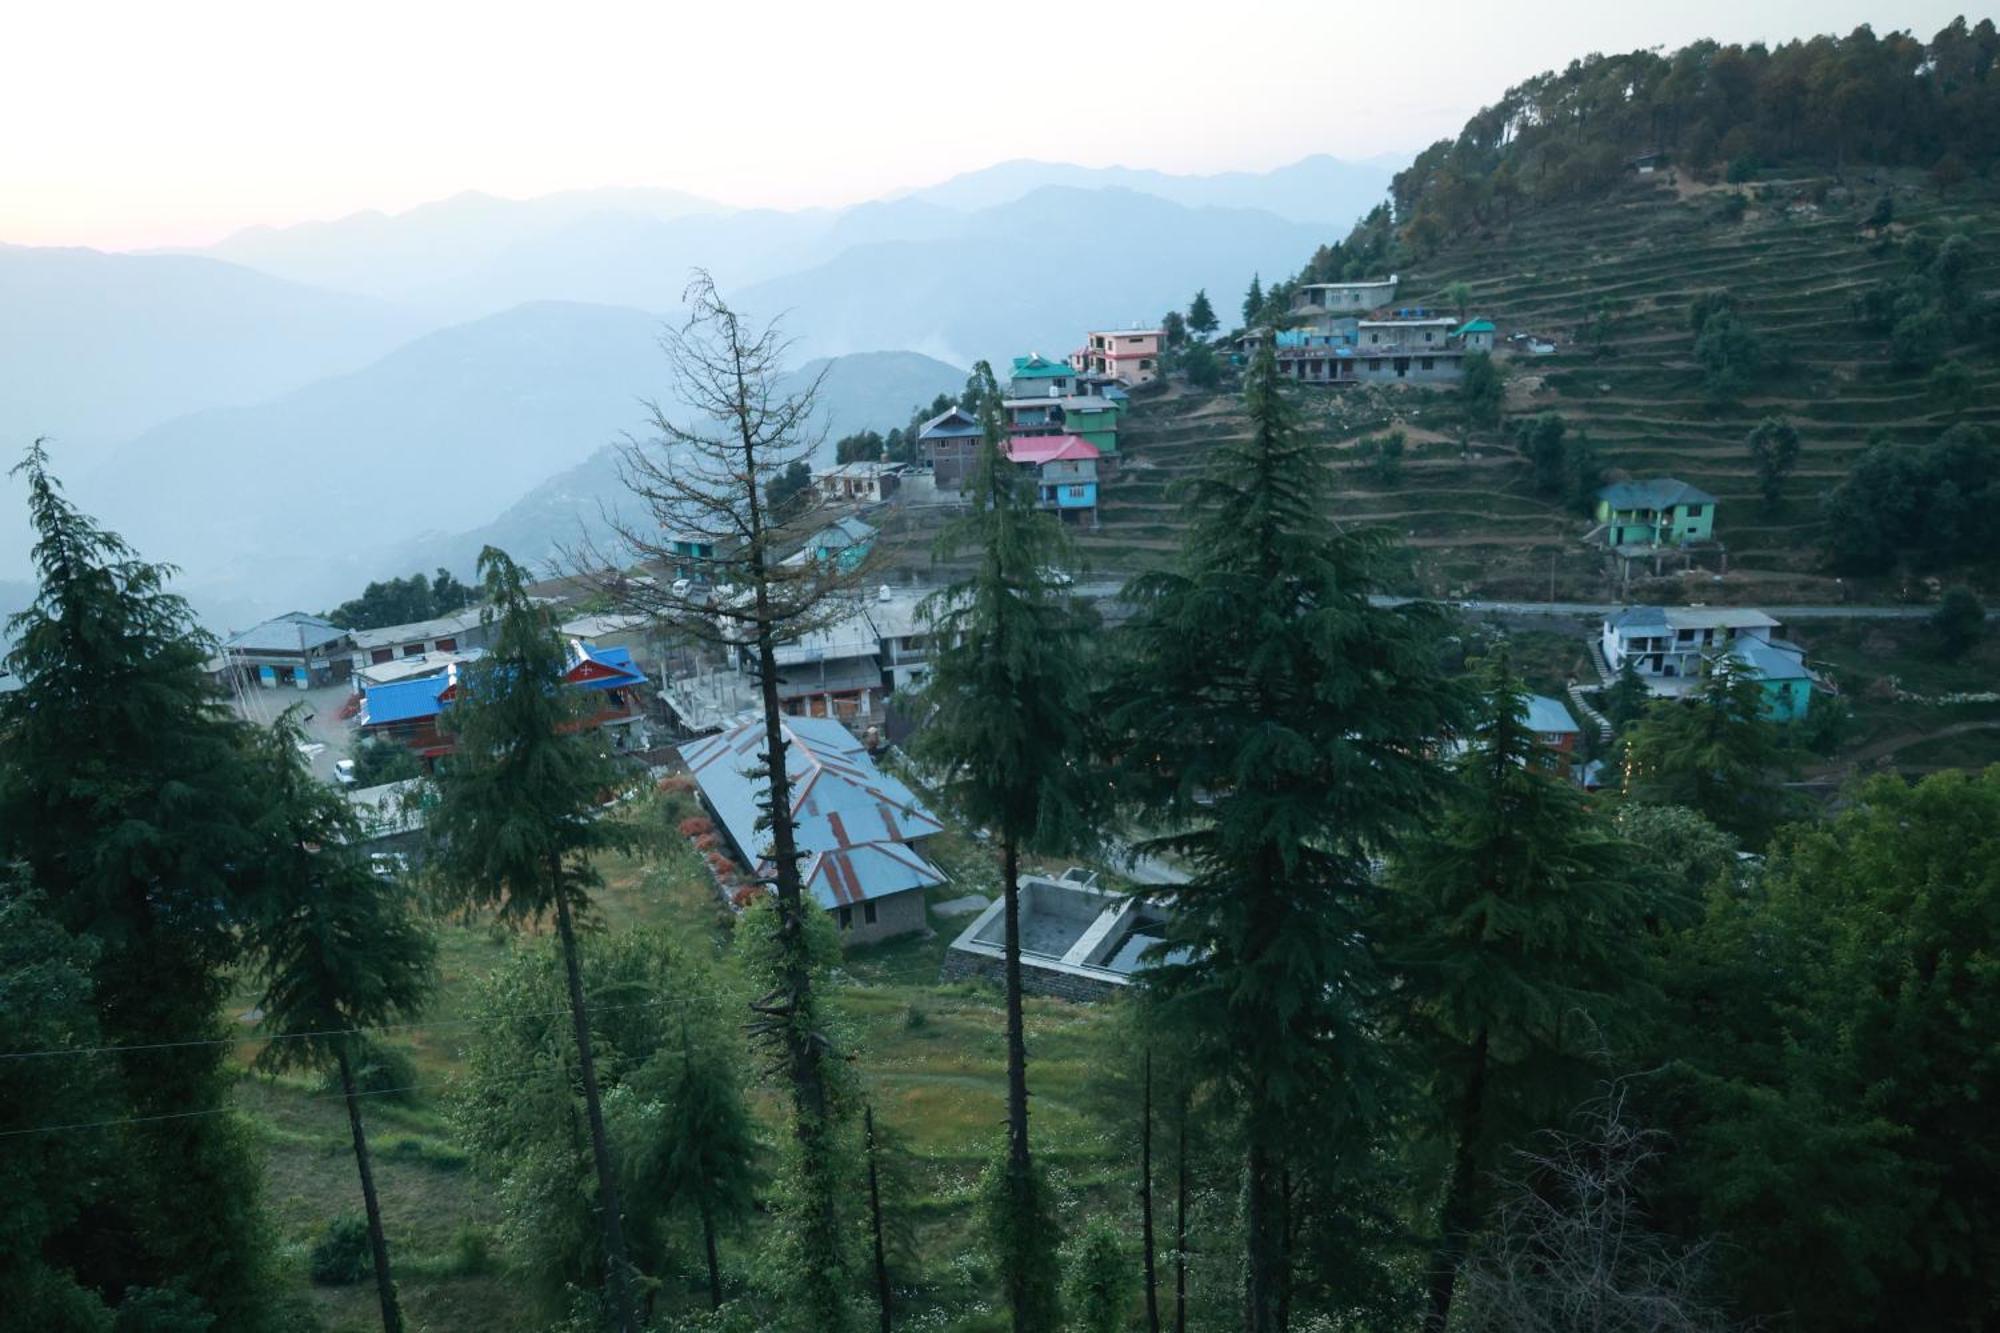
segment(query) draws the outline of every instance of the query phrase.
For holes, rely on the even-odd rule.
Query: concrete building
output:
[[[1630,607],[1608,616],[1602,624],[1599,647],[1610,674],[1620,673],[1626,661],[1655,694],[1674,696],[1689,693],[1698,686],[1709,658],[1743,640],[1769,642],[1779,622],[1762,611],[1744,608],[1677,607]]]
[[[935,488],[941,491],[960,490],[971,471],[981,439],[981,429],[974,416],[955,406],[924,423],[918,434],[918,443],[923,459],[932,469]]]
[[[1067,362],[1048,359],[1036,352],[1027,356],[1013,358],[1007,396],[1015,398],[1065,396],[1077,392],[1077,370]]]
[[[900,780],[880,770],[864,748],[846,729],[830,719],[795,718],[785,722],[785,761],[798,846],[807,855],[801,869],[807,892],[831,914],[844,939],[862,944],[926,928],[925,890],[945,882],[945,877],[923,854],[919,846],[944,827]],[[768,829],[761,827],[762,806],[769,802],[769,782],[756,774],[766,737],[760,720],[682,745],[681,756],[735,856],[758,879],[773,876]]]
[[[1780,722],[1797,721],[1807,716],[1815,688],[1820,684],[1819,677],[1805,664],[1803,647],[1782,640],[1747,638],[1735,639],[1726,651],[1742,672],[1758,682],[1762,696],[1762,714],[1769,720]]]
[[[1074,435],[1085,439],[1098,448],[1101,458],[1116,458],[1118,450],[1117,441],[1119,424],[1124,405],[1107,397],[1096,395],[1075,395],[1057,398],[1007,399],[1003,401],[1010,436]]]
[[[1314,384],[1428,382],[1455,380],[1463,374],[1466,356],[1492,350],[1495,331],[1491,320],[1477,319],[1462,323],[1419,307],[1376,312],[1368,318],[1327,314],[1306,328],[1253,332],[1238,341],[1241,354],[1252,355],[1267,337],[1271,340],[1280,372],[1295,380]]]
[[[1354,317],[1389,305],[1395,299],[1399,276],[1393,274],[1386,278],[1366,279],[1350,282],[1301,284],[1292,297],[1291,315],[1305,327],[1323,327],[1326,320],[1341,317]]]
[[[1679,547],[1712,540],[1717,497],[1673,477],[1615,482],[1598,491],[1593,536],[1601,535],[1605,544],[1613,549]]]
[[[1159,377],[1159,361],[1165,332],[1159,328],[1133,327],[1133,328],[1087,332],[1085,345],[1071,356],[1071,367],[1081,374],[1108,377],[1135,388]]]
[[[1066,520],[1096,522],[1099,450],[1088,441],[1073,435],[1016,437],[1007,442],[1007,458],[1035,476],[1038,505],[1055,511]]]
[[[894,495],[900,482],[902,469],[899,465],[872,461],[851,461],[815,474],[813,483],[825,501],[837,503],[877,504]]]
[[[366,688],[353,723],[362,737],[398,744],[412,751],[427,767],[456,749],[456,737],[439,724],[468,681],[463,661],[440,672]],[[585,695],[589,704],[578,725],[605,731],[612,749],[621,751],[647,748],[645,724],[649,681],[623,647],[596,648],[572,642],[562,684]]]
[[[225,673],[241,686],[309,688],[334,684],[347,679],[353,667],[353,641],[349,632],[318,616],[296,611],[269,619],[225,639],[221,647]]]
[[[1164,942],[1165,910],[1140,896],[1109,892],[1083,880],[1028,875],[1020,879],[1022,985],[1027,992],[1080,1001],[1098,999],[1122,989],[1147,965],[1146,952]],[[1004,898],[996,898],[951,942],[941,969],[942,980],[978,977],[1001,981],[1004,967]]]
[[[352,632],[353,666],[357,669],[398,659],[461,651],[486,647],[488,633],[481,621],[481,608],[470,607],[458,612],[424,621]]]

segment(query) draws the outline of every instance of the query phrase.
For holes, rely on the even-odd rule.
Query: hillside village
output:
[[[1648,1330],[1671,1333],[1988,1327],[2000,1296],[2000,1170],[1991,1151],[2000,931],[2000,580],[1981,520],[2000,486],[2000,32],[1959,22],[1926,44],[1900,33],[1594,57],[1520,85],[1394,178],[1388,202],[1280,275],[1134,323],[1107,308],[1053,345],[987,347],[963,387],[830,422],[784,334],[697,272],[658,343],[695,414],[662,409],[593,464],[625,497],[534,562],[488,545],[475,568],[369,582],[345,602],[205,633],[172,578],[71,498],[43,441],[23,457],[38,580],[0,689],[0,1181],[0,1323],[110,1333],[404,1329],[1020,1333]],[[1831,86],[1911,128],[1821,139],[1816,117]]]

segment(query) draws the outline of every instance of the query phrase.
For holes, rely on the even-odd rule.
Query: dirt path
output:
[[[1823,776],[1835,774],[1852,765],[1871,765],[1906,748],[1924,742],[1977,731],[2000,728],[2000,719],[1964,721],[1926,732],[1900,733],[1860,748],[1842,757],[1841,762],[1815,770],[1816,775]]]

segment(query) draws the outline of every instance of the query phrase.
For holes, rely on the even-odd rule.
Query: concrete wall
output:
[[[1023,958],[1022,985],[1026,993],[1082,1002],[1101,1000],[1123,988],[1102,980],[1039,966],[1033,959]],[[979,980],[1004,985],[1004,961],[953,949],[948,951],[940,969],[940,981]]]
[[[831,913],[843,944],[849,946],[864,945],[925,929],[928,923],[923,890],[913,889],[871,900],[877,915],[873,924],[866,920],[866,902],[833,909]],[[843,914],[847,923],[843,925]]]

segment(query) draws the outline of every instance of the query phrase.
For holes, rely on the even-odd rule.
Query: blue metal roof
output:
[[[362,725],[381,725],[433,717],[440,713],[445,705],[439,696],[456,680],[456,670],[440,674],[370,687],[366,690],[360,720]]]
[[[646,677],[636,666],[630,650],[621,646],[597,648],[579,643],[580,660],[588,660],[620,673],[619,675],[576,682],[579,687],[590,690],[602,690],[627,687],[645,683]]]
[[[1539,734],[1570,733],[1579,733],[1580,729],[1567,708],[1561,701],[1549,696],[1531,694],[1526,696],[1527,710],[1526,719],[1529,729]]]
[[[976,437],[980,435],[981,429],[976,421],[961,409],[954,407],[924,423],[917,436],[921,440]]]
[[[936,873],[920,855],[901,845],[942,831],[942,825],[902,782],[878,768],[863,746],[835,719],[791,717],[785,719],[787,772],[792,782],[793,812],[800,849],[811,854],[850,853],[823,870],[809,861],[806,873],[832,875],[838,866],[854,870],[859,898],[840,898],[847,902],[910,889],[913,861]],[[769,784],[752,776],[764,743],[764,725],[760,719],[683,745],[680,752],[703,795],[742,854],[756,861],[760,873],[768,874],[769,834],[757,827]],[[873,845],[880,855],[851,855]],[[841,869],[843,893],[850,888]]]
[[[1818,679],[1803,663],[1802,654],[1795,654],[1766,641],[1746,637],[1737,639],[1730,647],[1730,654],[1746,665],[1751,675],[1763,680]]]

